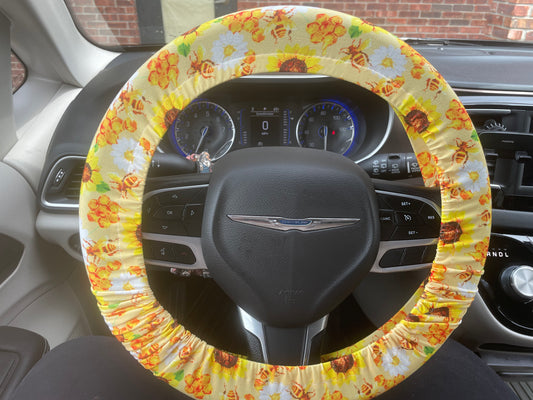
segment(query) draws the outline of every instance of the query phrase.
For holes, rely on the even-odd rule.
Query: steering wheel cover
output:
[[[477,292],[477,284],[482,273],[490,234],[490,187],[481,145],[467,113],[449,86],[432,66],[409,46],[385,31],[350,15],[321,9],[291,6],[263,8],[235,13],[204,24],[174,40],[149,59],[129,80],[108,109],[92,143],[83,174],[80,202],[80,233],[85,264],[98,305],[111,331],[143,366],[181,391],[198,399],[226,396],[251,400],[278,394],[281,399],[318,397],[322,399],[371,398],[397,384],[429,359],[458,325]],[[157,145],[180,110],[206,90],[225,81],[248,74],[279,71],[318,73],[350,81],[376,93],[391,104],[404,126],[417,156],[427,186],[440,185],[442,204],[441,233],[436,257],[429,277],[403,308],[388,322],[367,338],[330,356],[333,360],[311,366],[283,367],[258,363],[215,349],[190,333],[159,305],[149,286],[143,258],[140,231],[143,191],[151,157]]]

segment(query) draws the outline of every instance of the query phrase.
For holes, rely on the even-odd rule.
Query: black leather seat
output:
[[[20,385],[12,400],[50,400],[54,399],[99,400],[133,399],[187,400],[189,397],[175,390],[140,366],[115,338],[109,337],[83,337],[64,343],[50,352],[37,364]],[[408,379],[377,399],[382,400],[511,400],[518,399],[511,389],[501,380],[498,375],[469,350],[453,340],[448,340],[443,347],[427,364]]]
[[[0,400],[8,400],[20,382],[37,361],[50,349],[47,340],[43,337],[33,332],[19,328],[7,326],[0,326]]]

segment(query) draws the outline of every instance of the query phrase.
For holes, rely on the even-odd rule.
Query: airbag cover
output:
[[[272,147],[241,150],[230,154],[218,162],[211,178],[205,208],[202,232],[202,247],[209,270],[216,281],[234,301],[257,319],[269,325],[283,327],[305,326],[326,314],[344,299],[369,270],[374,261],[379,243],[378,207],[372,184],[366,173],[351,161],[339,155],[324,151],[295,148],[276,148]],[[351,219],[337,227],[319,223],[326,219]],[[272,221],[276,224],[258,224],[257,221]],[[242,218],[255,220],[251,223],[241,222]]]

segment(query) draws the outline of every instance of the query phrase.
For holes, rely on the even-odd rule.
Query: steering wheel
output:
[[[485,259],[490,233],[490,190],[486,166],[479,140],[467,113],[442,76],[412,48],[385,31],[353,16],[322,9],[290,6],[261,8],[235,13],[204,24],[180,36],[156,53],[131,77],[107,111],[93,141],[85,164],[80,201],[80,229],[85,263],[97,303],[111,331],[143,366],[185,394],[199,399],[216,398],[224,394],[249,400],[277,396],[281,399],[338,398],[371,398],[399,383],[431,357],[459,323],[475,295]],[[240,356],[214,348],[190,333],[160,306],[149,287],[144,264],[141,227],[142,199],[150,160],[157,145],[181,110],[192,100],[215,85],[245,75],[268,72],[318,73],[352,82],[375,93],[391,105],[404,126],[416,154],[426,186],[440,185],[442,211],[438,249],[429,277],[395,316],[370,336],[353,345],[328,356],[329,360],[314,365],[284,366],[249,361]],[[266,148],[234,151],[216,163],[209,182],[202,229],[202,248],[212,276],[252,321],[260,321],[267,351],[274,361],[301,359],[308,346],[293,346],[324,322],[322,318],[347,296],[370,270],[380,244],[379,207],[372,181],[354,162],[329,152],[295,148]],[[289,359],[282,354],[293,351]]]

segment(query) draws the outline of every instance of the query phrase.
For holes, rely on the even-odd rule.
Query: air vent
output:
[[[81,182],[84,168],[84,164],[83,162],[78,166],[74,167],[71,173],[66,182],[64,191],[65,197],[72,200],[79,201],[80,191]]]
[[[50,171],[42,191],[41,200],[42,206],[47,209],[76,210],[78,207],[80,189],[82,176],[85,163],[85,157],[77,156],[68,156],[62,158],[56,162]]]

